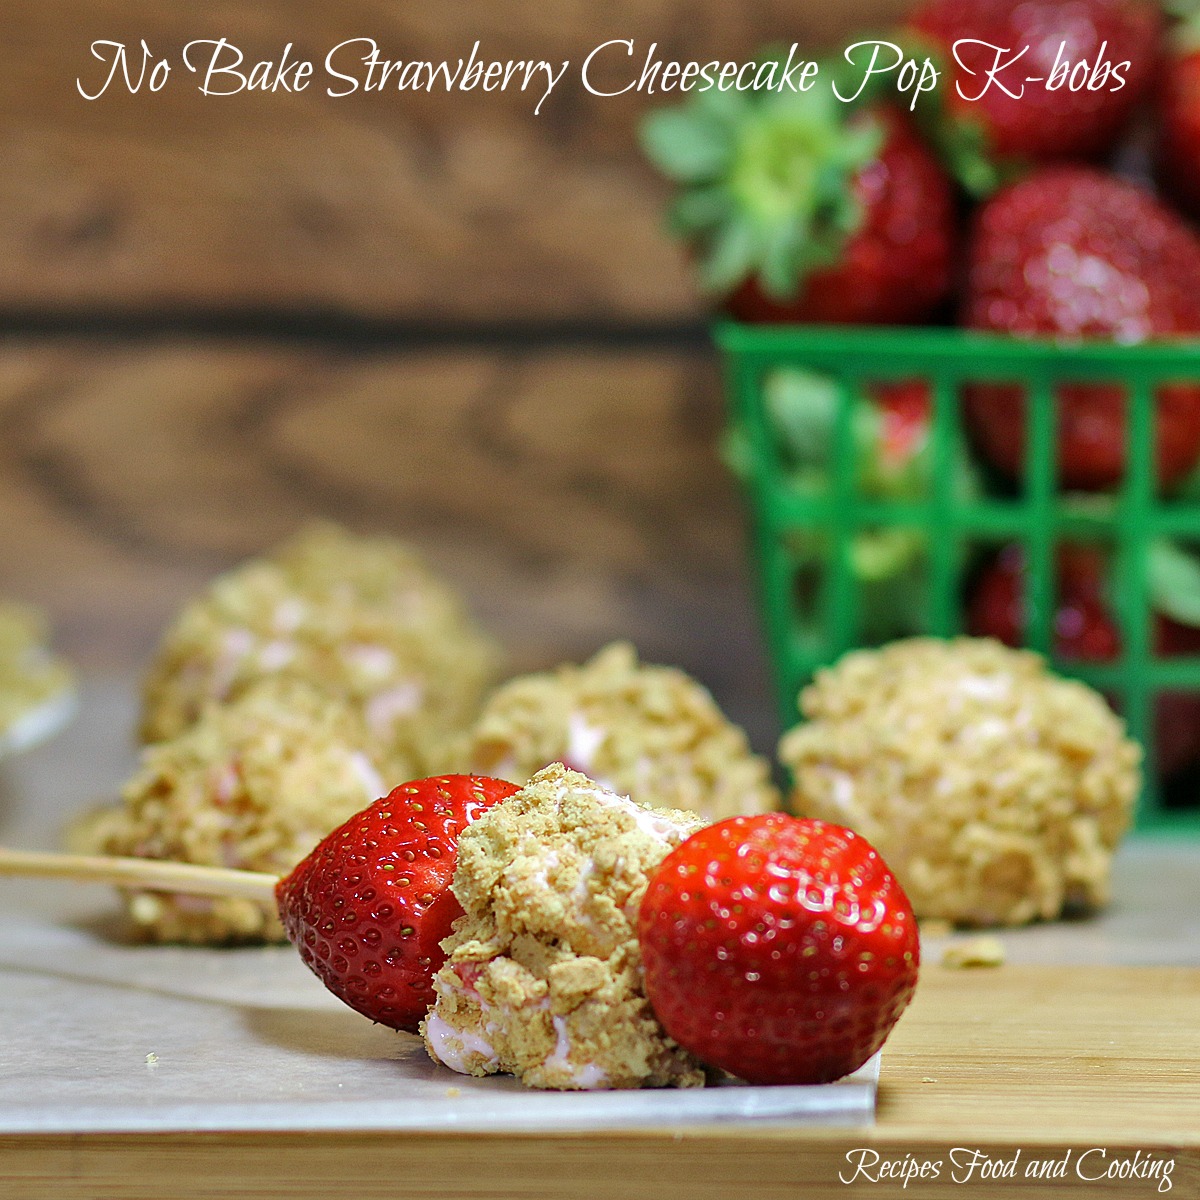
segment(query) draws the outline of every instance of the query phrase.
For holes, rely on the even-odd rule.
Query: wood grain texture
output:
[[[620,0],[601,6],[566,2],[548,10],[529,0],[446,0],[420,5],[357,0],[333,6],[287,0],[196,6],[155,4],[147,0],[16,0],[7,7],[0,56],[0,311],[160,313],[164,311],[309,310],[393,320],[597,319],[616,322],[691,317],[700,307],[679,255],[660,230],[665,191],[635,150],[635,127],[646,98],[599,99],[582,90],[576,72],[590,49],[611,38],[634,38],[641,52],[656,40],[671,57],[742,59],[771,39],[823,45],[900,12],[903,0],[859,0],[853,5],[724,4],[719,0]],[[242,48],[249,60],[278,59],[286,43],[316,62],[347,37],[374,37],[388,58],[439,60],[467,55],[476,38],[491,59],[570,59],[573,67],[537,117],[528,94],[373,93],[332,100],[315,84],[302,93],[203,97],[177,60],[189,39],[222,36]],[[92,40],[109,38],[136,47],[141,39],[176,66],[168,85],[155,95],[109,92],[91,104],[76,94],[76,78],[93,79]]]
[[[885,1049],[878,1125],[851,1131],[770,1127],[647,1131],[586,1136],[315,1134],[0,1137],[0,1176],[10,1200],[210,1200],[222,1196],[308,1200],[333,1194],[392,1200],[399,1182],[408,1200],[443,1200],[447,1197],[527,1197],[531,1200],[641,1200],[647,1195],[715,1200],[746,1194],[758,1200],[827,1200],[852,1194],[903,1195],[925,1200],[964,1195],[980,1200],[1045,1200],[1065,1194],[1131,1197],[1156,1194],[1157,1180],[1127,1179],[1095,1184],[1074,1177],[1081,1151],[1102,1147],[1109,1162],[1140,1155],[1172,1160],[1171,1196],[1200,1195],[1200,1038],[1194,1016],[1200,1001],[1200,970],[1005,967],[994,971],[956,972],[927,967],[915,1000]],[[943,1161],[941,1173],[900,1190],[896,1183],[843,1185],[848,1151],[871,1147],[887,1158]],[[1008,1160],[1020,1151],[1016,1179],[953,1181],[948,1154],[956,1146]],[[1030,1160],[1061,1159],[1070,1151],[1070,1174],[1063,1180],[1024,1178]]]
[[[985,1143],[1023,1145],[1092,1143],[1112,1147],[1184,1145],[1200,1149],[1200,969],[1002,967],[997,969],[953,970],[926,963],[919,985],[919,998],[889,1044],[879,1110],[880,1127],[905,1138],[928,1137],[934,1129],[956,1126]]]
[[[80,341],[11,343],[0,349],[0,591],[47,606],[56,621],[63,649],[90,671],[131,671],[147,657],[158,632],[181,603],[217,571],[265,548],[313,516],[328,516],[362,531],[387,530],[415,542],[442,572],[463,589],[477,614],[508,646],[515,669],[577,658],[615,637],[631,637],[651,660],[676,662],[698,673],[726,703],[770,737],[764,671],[745,567],[740,504],[716,450],[721,414],[715,364],[706,352],[569,348],[360,351],[247,343],[98,344]]]

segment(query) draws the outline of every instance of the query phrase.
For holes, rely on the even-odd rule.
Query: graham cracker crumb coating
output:
[[[230,705],[209,705],[193,726],[174,739],[146,747],[118,805],[89,814],[70,833],[71,848],[79,852],[145,857],[282,874],[291,869],[332,829],[387,791],[374,765],[356,745],[357,723],[352,713],[309,686],[294,680],[268,680],[252,687]],[[149,940],[201,943],[287,940],[275,909],[243,898],[203,898],[134,891],[127,896],[129,914],[137,930]]]
[[[360,718],[367,750],[389,778],[398,782],[442,769],[434,750],[470,725],[499,666],[499,650],[471,621],[456,593],[432,574],[411,549],[389,537],[357,537],[329,523],[315,523],[270,553],[218,578],[181,612],[162,640],[144,686],[143,741],[152,742],[174,737],[192,725],[209,702],[226,703],[263,678],[301,679],[354,710]]]
[[[707,690],[680,669],[640,664],[633,646],[614,642],[583,665],[566,664],[552,671],[519,677],[498,688],[487,701],[459,756],[464,770],[496,775],[522,785],[548,763],[563,762],[616,792],[652,806],[697,812],[709,821],[778,809],[780,798],[770,779],[769,763],[752,752],[743,731],[726,719]]]
[[[799,705],[807,721],[783,736],[778,755],[794,776],[794,811],[852,827],[874,845],[897,874],[919,917],[970,926],[1015,925],[1059,916],[1066,908],[1094,908],[1108,900],[1112,854],[1129,824],[1138,790],[1141,751],[1100,695],[1083,684],[1052,676],[1040,657],[987,639],[914,639],[849,654],[802,692]]]
[[[649,809],[601,788],[582,775],[555,764],[539,772],[523,790],[486,813],[461,834],[453,890],[466,912],[443,945],[450,958],[434,978],[436,1001],[421,1029],[432,1058],[466,1074],[512,1073],[531,1088],[582,1089],[702,1085],[706,1075],[698,1062],[666,1036],[643,994],[641,960],[636,935],[637,913],[651,873],[672,849],[705,824],[696,814]]]

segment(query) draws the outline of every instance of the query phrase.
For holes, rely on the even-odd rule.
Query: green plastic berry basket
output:
[[[816,669],[873,640],[864,632],[862,570],[856,559],[856,537],[887,531],[910,531],[922,544],[923,577],[918,626],[896,634],[950,637],[964,632],[967,579],[973,552],[1016,542],[1023,547],[1024,641],[1065,674],[1087,681],[1117,700],[1132,732],[1153,756],[1154,706],[1159,693],[1200,694],[1200,657],[1158,657],[1153,648],[1150,549],[1160,538],[1200,541],[1200,500],[1160,497],[1155,478],[1154,392],[1161,384],[1200,381],[1200,342],[1129,346],[1090,344],[1066,346],[949,329],[872,329],[806,326],[751,326],[729,322],[714,331],[727,367],[730,425],[750,509],[759,599],[783,727],[796,723],[796,695]],[[853,421],[854,398],[878,384],[925,380],[931,391],[928,486],[916,500],[863,495]],[[1128,396],[1126,463],[1120,489],[1107,498],[1062,494],[1057,486],[1055,386],[1082,382],[1120,384]],[[1117,567],[1111,585],[1113,615],[1121,634],[1119,654],[1101,663],[1060,662],[1053,657],[1057,547],[1066,541],[1101,542]],[[998,381],[1021,384],[1026,393],[1024,479],[1020,485],[986,484],[966,496],[956,482],[955,464],[969,451],[958,398],[964,385]],[[817,373],[838,390],[826,473],[819,489],[796,488],[765,404],[768,380],[781,369]],[[1137,817],[1139,828],[1200,835],[1198,797],[1167,805],[1149,770]],[[819,570],[811,571],[813,536],[820,538]],[[798,538],[809,550],[803,568],[796,552]]]

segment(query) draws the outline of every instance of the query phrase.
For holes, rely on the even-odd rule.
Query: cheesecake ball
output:
[[[412,550],[390,537],[356,537],[325,522],[306,529],[262,559],[253,560],[221,577],[182,611],[163,638],[144,685],[142,740],[152,742],[174,737],[192,725],[208,703],[227,703],[260,679],[277,677],[300,680],[353,709],[361,719],[371,756],[394,784],[438,770],[436,752],[449,736],[467,729],[496,673],[500,657],[494,644],[472,623],[459,596],[425,567]]]
[[[466,912],[443,945],[450,957],[434,978],[435,1002],[421,1028],[430,1057],[458,1072],[475,1075],[510,1073],[530,1087],[569,1090],[702,1085],[706,1078],[700,1063],[665,1035],[644,994],[636,930],[638,910],[651,874],[668,853],[705,823],[694,814],[652,809],[610,791],[557,763],[538,773],[524,789],[499,804],[466,828],[460,837],[453,891]]]
[[[1083,684],[1055,677],[1039,656],[984,639],[914,639],[849,654],[800,693],[800,709],[806,721],[783,736],[778,754],[793,776],[792,805],[796,813],[849,826],[873,844],[896,873],[920,918],[942,919],[966,926],[1007,926],[1100,906],[1108,899],[1112,855],[1130,822],[1139,787],[1141,751],[1101,695]]]
[[[49,650],[49,627],[41,611],[23,604],[0,601],[0,757],[33,746],[60,728],[72,716],[76,702],[76,686],[73,672],[67,664]]]
[[[191,726],[175,737],[143,748],[136,772],[123,789],[120,804],[90,813],[70,832],[70,846],[78,852],[151,858],[282,874],[299,862],[329,831],[389,791],[375,764],[362,748],[358,716],[302,681],[274,678],[251,686],[226,705],[209,704]],[[136,891],[126,896],[129,915],[138,933],[148,940],[199,943],[286,941],[275,908],[240,898],[205,898]]]
[[[514,678],[489,697],[459,756],[462,769],[524,783],[548,763],[561,762],[609,788],[647,805],[692,811],[712,822],[731,816],[769,811],[780,805],[767,762],[752,752],[744,732],[725,717],[707,690],[678,668],[640,664],[633,646],[615,642],[582,665],[565,665],[551,671]]]

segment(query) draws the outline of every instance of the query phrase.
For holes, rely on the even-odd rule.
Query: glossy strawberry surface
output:
[[[1088,168],[1050,167],[998,193],[979,213],[969,248],[964,323],[974,329],[1073,342],[1101,340],[1127,344],[1200,334],[1200,238],[1180,219],[1136,185]],[[1102,489],[1119,485],[1125,472],[1128,438],[1127,395],[1118,384],[1067,383],[1058,390],[1058,467],[1060,483],[1067,488]],[[967,390],[965,414],[978,449],[999,470],[1019,478],[1024,462],[1026,397],[1020,389],[1004,383],[982,383]],[[1156,464],[1160,483],[1167,487],[1181,479],[1200,460],[1200,385],[1184,383],[1162,387],[1155,396]]]
[[[729,819],[699,831],[668,856],[652,878],[640,909],[639,938],[644,964],[646,992],[655,1013],[670,1036],[707,1063],[758,1085],[830,1082],[856,1070],[880,1047],[914,993],[919,963],[918,932],[910,904],[891,872],[868,842],[840,826],[774,813]]]
[[[474,819],[519,789],[511,783],[483,777],[450,774],[403,784],[332,832],[276,886],[276,894],[284,928],[305,962],[337,997],[372,1021],[414,1033],[433,1000],[432,977],[446,959],[439,945],[463,910],[450,889],[456,865],[458,835]]]

